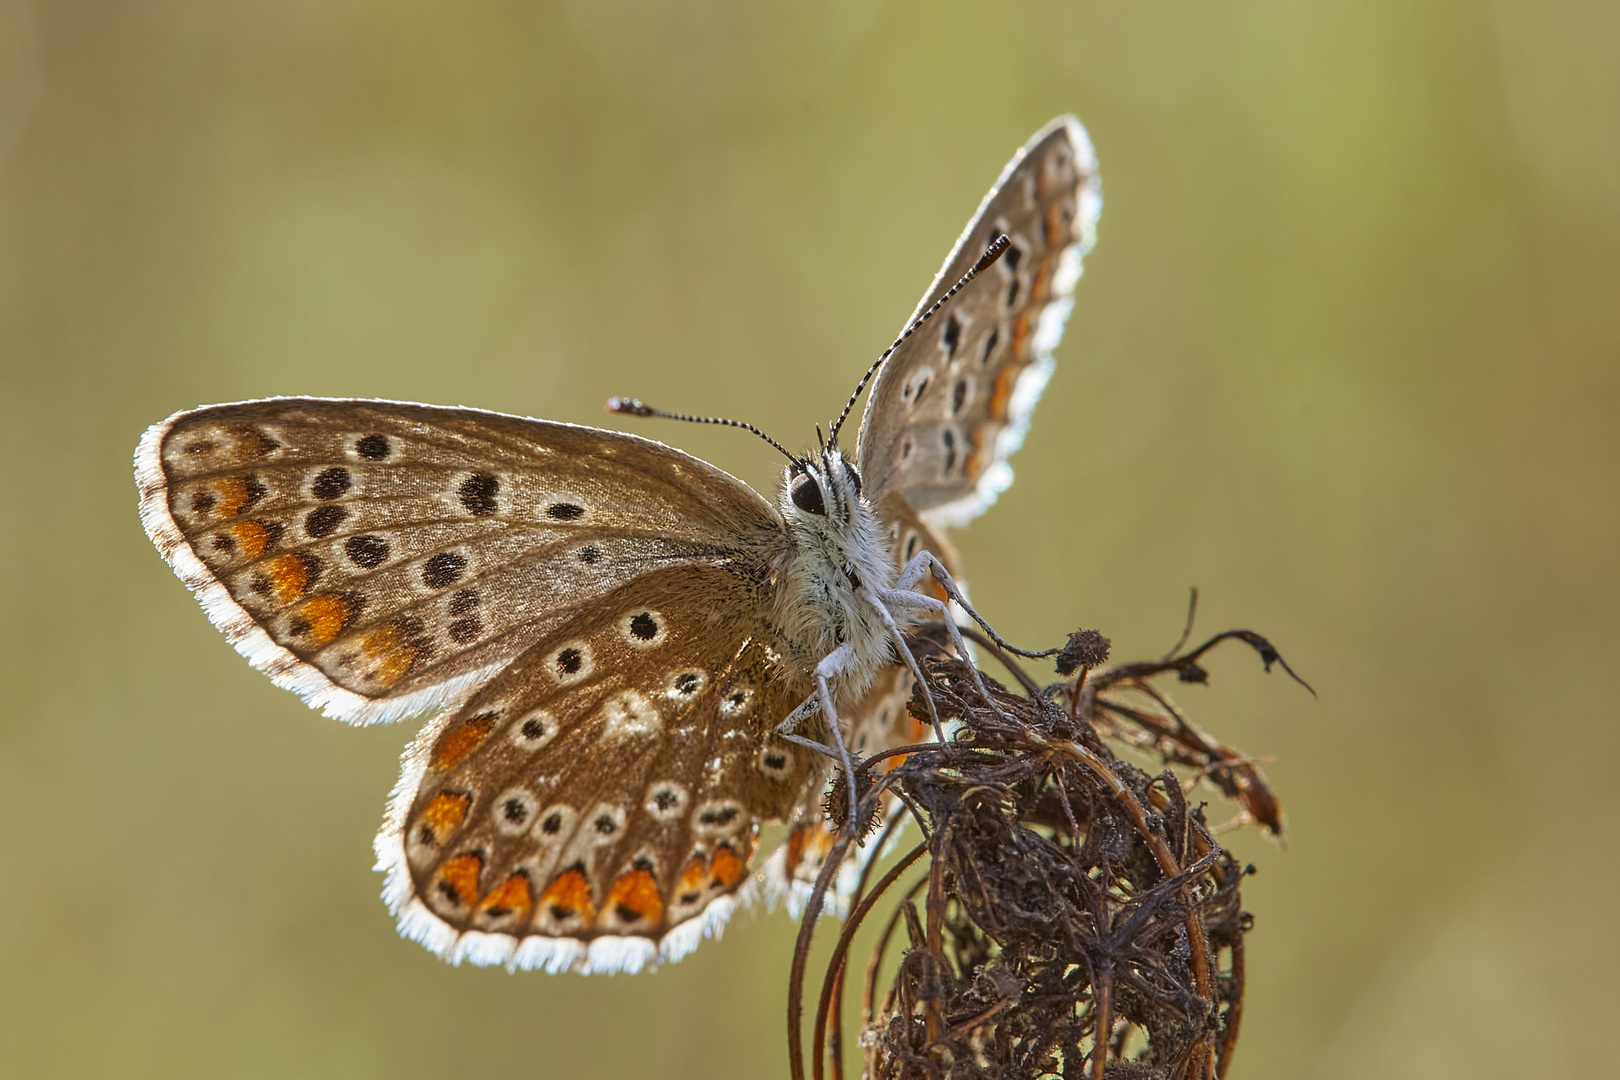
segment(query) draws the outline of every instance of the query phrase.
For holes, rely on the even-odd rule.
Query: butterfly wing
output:
[[[958,241],[912,318],[926,310],[972,266],[998,232],[1008,235],[1012,246],[993,267],[969,284],[942,311],[895,349],[873,385],[858,437],[858,464],[875,499],[896,492],[938,524],[960,524],[978,515],[1012,480],[1006,458],[1021,444],[1033,407],[1053,369],[1052,351],[1061,336],[1084,255],[1093,244],[1101,197],[1095,157],[1084,129],[1073,117],[1060,117],[1036,134],[1007,166]]]
[[[682,567],[653,572],[606,596],[535,643],[460,708],[425,730],[410,750],[377,845],[379,867],[389,874],[384,896],[400,918],[401,931],[445,958],[549,970],[620,971],[678,958],[718,930],[744,890],[761,820],[782,819],[794,810],[818,761],[774,734],[774,727],[810,690],[808,679],[787,679],[751,612],[758,610],[757,586],[719,569]]]
[[[444,709],[413,743],[376,847],[402,931],[450,959],[556,969],[627,970],[682,955],[718,928],[743,892],[761,821],[787,817],[799,805],[813,765],[807,752],[779,741],[773,727],[810,692],[808,680],[785,669],[762,615],[768,609],[765,553],[782,528],[771,507],[743,483],[691,456],[636,436],[470,410],[373,401],[276,399],[186,411],[149,430],[135,456],[143,522],[155,544],[240,651],[279,682],[341,719],[364,724]]]
[[[330,715],[361,724],[401,719],[452,703],[604,593],[647,573],[672,566],[723,567],[757,575],[758,546],[781,529],[773,509],[747,485],[690,455],[638,436],[479,411],[379,401],[285,398],[209,407],[181,413],[149,429],[135,454],[142,520],[151,539],[226,636],[256,666]]]

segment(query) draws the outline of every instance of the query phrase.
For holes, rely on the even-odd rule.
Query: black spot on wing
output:
[[[304,519],[304,531],[310,538],[323,538],[333,534],[350,513],[342,507],[335,505],[324,505],[313,510]]]
[[[374,461],[386,459],[392,453],[392,448],[387,438],[379,434],[370,434],[360,438],[356,444],[355,450],[362,458]]]
[[[454,583],[462,576],[467,564],[466,558],[454,552],[440,552],[427,559],[422,566],[421,577],[424,584],[431,589],[442,589]]]
[[[311,494],[317,499],[328,500],[337,498],[347,493],[352,485],[352,479],[348,469],[339,466],[326,469],[317,476],[311,486]]]
[[[489,516],[497,512],[498,508],[497,496],[500,488],[500,482],[495,476],[488,474],[474,474],[463,481],[460,486],[458,492],[461,503],[466,510],[476,516]]]
[[[388,558],[390,551],[389,543],[381,537],[372,535],[350,537],[344,544],[345,553],[351,562],[364,569],[372,569],[382,564]]]

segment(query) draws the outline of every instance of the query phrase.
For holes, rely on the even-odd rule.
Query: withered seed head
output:
[[[1066,677],[1072,675],[1080,668],[1096,668],[1107,660],[1111,646],[1111,641],[1096,630],[1081,630],[1071,634],[1066,644],[1056,656],[1056,669],[1059,674]]]

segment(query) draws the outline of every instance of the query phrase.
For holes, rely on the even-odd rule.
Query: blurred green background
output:
[[[1179,699],[1215,734],[1261,756],[1290,813],[1286,851],[1249,832],[1233,841],[1262,871],[1248,884],[1250,998],[1235,1075],[1290,1078],[1597,1075],[1612,1070],[1617,987],[1614,682],[1620,633],[1620,64],[1620,8],[1600,0],[946,3],[577,0],[558,4],[0,0],[0,413],[6,513],[0,532],[0,1036],[6,1076],[234,1077],[781,1076],[788,919],[739,917],[721,942],[651,976],[585,979],[448,967],[394,934],[369,851],[406,729],[353,730],[318,716],[236,657],[142,536],[128,462],[141,429],[180,407],[273,394],[387,396],[601,424],[608,394],[751,419],[790,443],[805,443],[896,330],[1010,151],[1055,113],[1077,112],[1097,143],[1106,195],[1098,243],[1011,492],[959,540],[980,607],[1015,641],[1052,645],[1077,624],[1102,628],[1121,659],[1159,654],[1178,634],[1189,584],[1203,589],[1202,629],[1261,629],[1321,692],[1317,701],[1235,648]],[[742,435],[645,422],[635,425],[768,486],[775,455]]]

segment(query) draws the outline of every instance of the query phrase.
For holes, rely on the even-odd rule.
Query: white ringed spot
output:
[[[560,843],[572,833],[577,817],[577,811],[571,806],[564,804],[555,804],[545,809],[536,819],[530,835],[540,844],[549,846]]]
[[[731,799],[707,800],[698,809],[693,818],[693,830],[702,835],[715,836],[724,836],[733,833],[749,820],[740,802]]]
[[[509,729],[509,737],[512,744],[524,751],[531,752],[539,749],[554,739],[559,730],[559,726],[553,715],[544,709],[534,709]]]
[[[588,839],[588,843],[595,845],[603,845],[617,841],[625,828],[626,812],[623,806],[607,803],[599,803],[586,818],[581,831]]]
[[[622,616],[618,624],[621,635],[626,643],[639,650],[647,650],[662,644],[665,640],[667,627],[663,616],[658,612],[647,609],[639,609]]]
[[[521,788],[513,788],[498,796],[492,808],[492,814],[497,830],[506,835],[520,835],[529,829],[534,820],[538,807],[538,802],[530,792]]]
[[[750,686],[734,683],[723,692],[718,709],[720,716],[726,719],[736,719],[747,715],[752,709],[755,699],[755,690]]]
[[[656,819],[667,822],[677,821],[684,813],[690,797],[685,787],[673,781],[654,782],[648,789],[645,805],[646,811]]]
[[[665,692],[665,696],[673,700],[682,701],[694,699],[704,691],[708,682],[708,676],[704,671],[697,669],[685,669],[672,674],[669,678]]]
[[[561,686],[571,686],[588,678],[594,672],[594,659],[589,645],[582,640],[575,640],[561,645],[547,656],[543,662],[546,669],[556,683]]]
[[[770,779],[779,782],[787,781],[792,773],[794,761],[792,753],[782,746],[768,744],[761,749],[757,758],[757,764],[761,772]]]
[[[662,719],[656,707],[646,696],[634,689],[626,689],[613,694],[604,702],[601,710],[605,723],[605,735],[611,738],[650,734],[659,730],[662,725]]]

